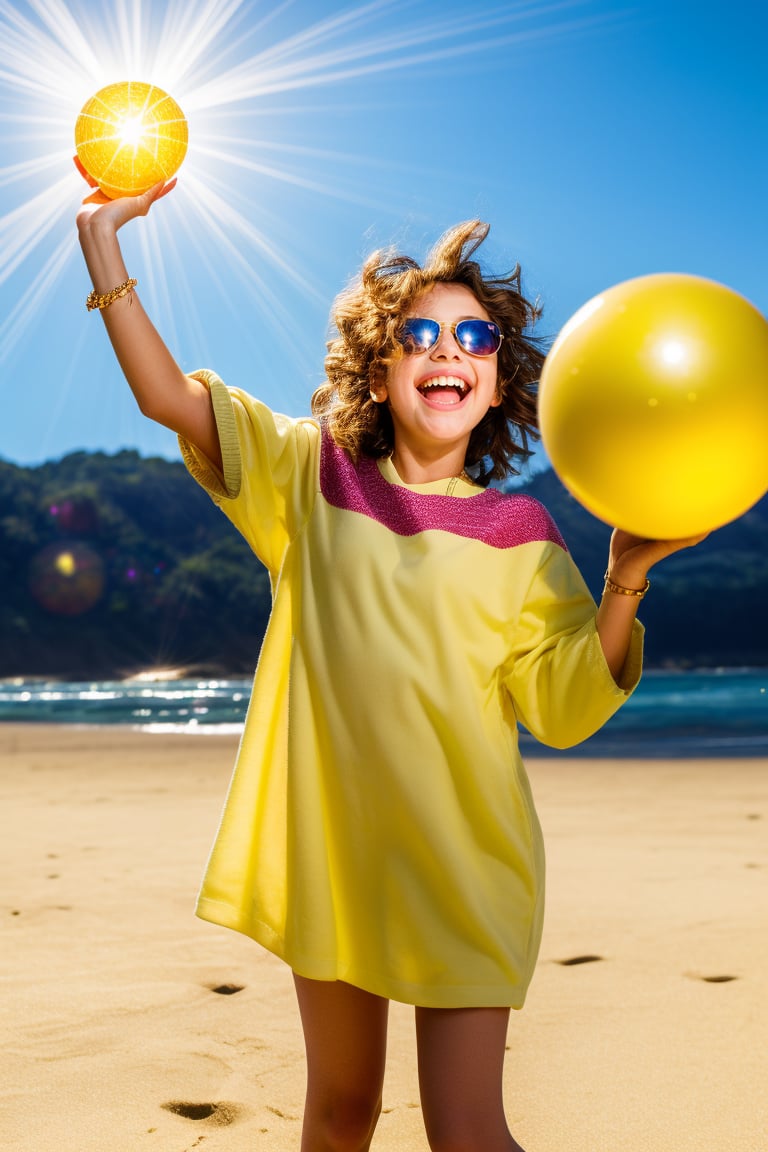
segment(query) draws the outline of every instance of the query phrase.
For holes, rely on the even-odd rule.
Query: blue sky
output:
[[[767,313],[766,246],[768,83],[765,77],[766,9],[752,0],[535,3],[468,8],[451,0],[378,1],[363,7],[312,0],[283,4],[243,3],[221,0],[109,5],[49,0],[47,29],[41,4],[0,4],[0,136],[0,353],[3,359],[0,458],[30,465],[82,449],[177,456],[174,436],[141,418],[112,358],[98,316],[85,313],[88,278],[75,241],[74,218],[84,187],[70,165],[73,121],[86,97],[110,79],[151,79],[168,87],[190,118],[190,151],[175,192],[123,233],[128,266],[151,313],[184,368],[209,367],[290,415],[307,412],[311,392],[321,381],[328,314],[333,297],[372,248],[393,242],[419,257],[447,226],[475,216],[491,222],[483,258],[498,271],[521,261],[526,288],[545,305],[539,333],[552,336],[582,303],[609,285],[644,273],[679,270],[725,282]],[[185,42],[195,15],[206,18]],[[159,27],[163,12],[175,27]]]

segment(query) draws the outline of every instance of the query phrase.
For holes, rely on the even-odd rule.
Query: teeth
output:
[[[469,389],[465,381],[460,378],[445,376],[438,376],[440,377],[431,378],[419,385],[419,391],[425,391],[434,388],[455,388],[464,396]]]

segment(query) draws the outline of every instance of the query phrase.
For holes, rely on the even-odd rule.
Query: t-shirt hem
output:
[[[589,622],[594,631],[593,642],[588,652],[588,656],[591,660],[598,683],[601,681],[608,696],[622,703],[633,693],[641,678],[643,664],[644,626],[636,619],[633,623],[628,652],[621,674],[617,680],[612,676],[604,655],[595,621]]]
[[[179,445],[184,463],[193,478],[217,501],[225,499],[237,499],[242,485],[242,464],[236,420],[230,392],[221,379],[212,371],[203,369],[188,374],[193,378],[203,383],[209,390],[215,419],[222,459],[222,471],[218,470],[209,459],[185,438],[179,435]]]
[[[325,981],[342,981],[383,998],[410,1005],[431,1008],[507,1007],[516,1011],[523,1008],[530,980],[523,985],[500,984],[496,985],[453,984],[442,986],[438,984],[421,985],[405,982],[352,968],[348,969],[331,961],[325,962],[304,956],[287,947],[284,939],[274,929],[260,921],[246,920],[232,906],[202,896],[197,903],[196,914],[200,919],[237,931],[250,938],[284,961],[296,974],[309,979]]]

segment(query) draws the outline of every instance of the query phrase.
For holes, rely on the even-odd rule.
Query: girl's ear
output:
[[[387,401],[388,397],[388,391],[386,385],[386,374],[379,366],[371,372],[370,381],[370,399],[376,403],[383,403]]]

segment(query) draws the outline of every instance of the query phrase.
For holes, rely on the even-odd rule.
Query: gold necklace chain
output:
[[[450,478],[446,490],[446,495],[452,495],[454,492],[457,485],[460,480],[471,482],[464,468],[460,473]]]

